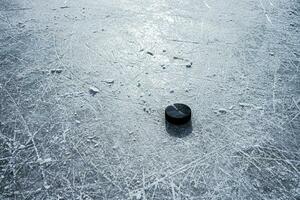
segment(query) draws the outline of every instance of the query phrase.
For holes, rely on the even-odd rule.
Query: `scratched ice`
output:
[[[0,199],[36,199],[65,200],[72,199],[155,199],[159,200],[176,199],[278,199],[295,200],[300,198],[300,80],[299,63],[300,59],[299,26],[300,4],[298,0],[187,0],[183,1],[169,0],[84,0],[70,1],[53,0],[49,1],[33,0],[0,0]],[[192,133],[183,137],[177,137],[168,133],[164,119],[164,107],[175,102],[187,103],[193,110]]]

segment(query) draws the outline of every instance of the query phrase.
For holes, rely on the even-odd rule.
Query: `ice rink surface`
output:
[[[7,200],[100,200],[104,199],[183,200],[233,199],[248,200],[274,199],[287,200],[300,200],[300,35],[300,2],[296,0],[112,0],[0,0],[0,200]],[[192,123],[188,128],[191,132],[180,137],[169,133],[164,117],[164,109],[167,105],[178,102],[188,104],[192,109]]]

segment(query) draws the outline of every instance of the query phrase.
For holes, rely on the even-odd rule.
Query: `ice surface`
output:
[[[183,1],[169,0],[83,0],[69,1],[53,0],[49,1],[33,0],[0,0],[0,199],[38,199],[62,200],[67,199],[155,199],[159,200],[176,199],[278,199],[295,200],[300,198],[300,143],[300,75],[299,71],[300,51],[299,37],[300,5],[299,0],[187,0]],[[167,105],[178,102],[188,104],[193,110],[192,123],[180,130],[190,133],[177,138],[164,120],[164,109]]]

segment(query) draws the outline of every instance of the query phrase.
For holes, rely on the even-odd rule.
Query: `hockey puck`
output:
[[[172,105],[167,106],[165,110],[165,117],[167,121],[173,124],[177,124],[177,125],[186,123],[190,121],[191,119],[191,111],[190,107],[184,104],[176,103]]]

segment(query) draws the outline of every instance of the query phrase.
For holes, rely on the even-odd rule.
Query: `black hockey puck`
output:
[[[184,104],[176,103],[172,105],[167,106],[165,110],[165,117],[167,121],[173,124],[177,124],[177,125],[186,123],[190,121],[191,119],[191,111],[190,107]]]

